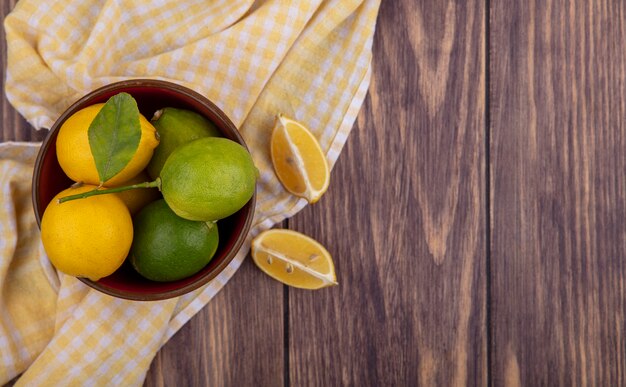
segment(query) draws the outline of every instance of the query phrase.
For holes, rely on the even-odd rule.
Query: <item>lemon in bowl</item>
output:
[[[83,277],[96,281],[112,274],[122,265],[129,251],[133,238],[133,225],[129,210],[121,199],[115,195],[100,195],[61,204],[57,200],[64,196],[83,193],[95,188],[97,186],[83,185],[78,187],[72,187],[62,191],[56,195],[47,207],[41,220],[42,240],[48,257],[54,266],[66,274]]]
[[[98,103],[78,110],[64,121],[59,130],[56,143],[56,149],[58,161],[65,174],[74,181],[95,185],[98,185],[100,181],[94,158],[91,151],[88,133],[89,126],[97,115],[102,109],[105,103]],[[124,169],[108,180],[103,183],[108,186],[114,186],[129,180],[140,173],[149,163],[155,149],[160,142],[155,127],[140,113],[139,119],[141,131],[141,136],[136,152]]]

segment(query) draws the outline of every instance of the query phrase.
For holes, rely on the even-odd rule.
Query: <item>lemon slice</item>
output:
[[[279,179],[285,188],[294,195],[305,198],[310,203],[315,203],[327,189],[330,181],[330,171],[327,160],[317,140],[307,128],[298,122],[279,114],[271,137],[271,155],[274,168]]]
[[[256,265],[264,272],[273,278],[287,285],[304,289],[318,289],[338,284],[336,280],[334,265],[330,254],[320,243],[305,235],[294,231],[282,229],[273,229],[261,233],[252,241],[251,254]]]

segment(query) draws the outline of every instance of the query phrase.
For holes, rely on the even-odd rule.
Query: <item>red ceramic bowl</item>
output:
[[[112,96],[120,92],[127,92],[136,99],[140,112],[150,120],[155,111],[164,107],[174,107],[192,110],[211,120],[225,137],[237,142],[247,148],[236,127],[224,113],[213,103],[201,95],[189,89],[173,83],[157,80],[138,79],[119,82],[105,86],[88,94],[69,107],[54,124],[44,141],[37,158],[34,171],[32,196],[35,214],[39,226],[46,207],[55,195],[73,183],[64,173],[58,163],[56,155],[56,140],[59,129],[66,119],[77,111],[92,104],[105,102]],[[203,270],[188,278],[171,282],[154,282],[141,277],[127,261],[112,275],[95,282],[84,278],[79,279],[89,286],[102,292],[116,297],[134,300],[146,301],[166,299],[182,295],[196,289],[214,279],[232,260],[242,245],[250,227],[254,213],[255,194],[247,204],[236,213],[218,222],[220,237],[219,246],[212,260]]]

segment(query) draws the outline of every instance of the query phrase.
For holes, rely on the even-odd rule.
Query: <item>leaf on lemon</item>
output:
[[[137,151],[141,137],[141,128],[139,118],[140,114],[136,102],[132,96],[126,93],[119,93],[109,99],[94,119],[88,130],[89,143],[101,184],[107,181],[121,171],[131,160]]]

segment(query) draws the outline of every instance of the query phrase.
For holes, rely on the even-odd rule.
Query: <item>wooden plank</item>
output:
[[[485,16],[484,1],[453,2],[404,0],[382,3],[374,44],[374,73],[369,97],[336,167],[333,171],[330,189],[318,204],[308,207],[290,221],[289,226],[319,240],[334,255],[340,286],[313,292],[289,289],[289,379],[292,386],[379,385],[485,385],[487,381],[485,190]]]
[[[530,0],[521,2],[492,1],[490,45],[492,141],[490,146],[492,201],[491,310],[493,330],[492,355],[492,373],[494,385],[575,385],[626,386],[625,282],[626,274],[626,188],[624,177],[626,165],[626,4],[621,1],[544,1]]]
[[[158,353],[150,368],[145,382],[145,386],[283,386],[284,364],[284,333],[283,286],[260,272],[252,263],[251,259],[247,259],[232,279],[212,301],[186,324]]]

